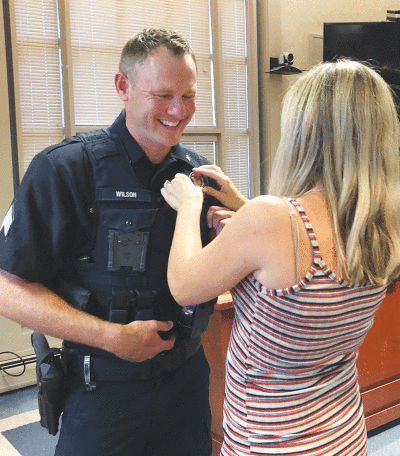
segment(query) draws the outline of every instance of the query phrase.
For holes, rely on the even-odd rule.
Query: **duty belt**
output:
[[[172,349],[158,354],[152,359],[137,363],[115,358],[103,358],[90,355],[86,355],[73,350],[64,349],[68,362],[68,371],[74,374],[80,375],[84,378],[87,390],[95,389],[97,382],[105,381],[110,382],[141,381],[154,379],[166,372],[172,372],[177,369],[198,350],[201,344],[201,337],[196,337],[194,339],[182,342],[179,346]]]

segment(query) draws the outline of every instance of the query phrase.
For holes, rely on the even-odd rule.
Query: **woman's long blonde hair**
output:
[[[335,244],[338,258],[346,279],[355,284],[373,284],[384,285],[400,275],[400,177],[399,154],[399,123],[390,88],[372,68],[358,62],[347,60],[341,60],[335,63],[320,64],[299,78],[289,90],[283,102],[281,139],[272,170],[269,193],[279,196],[299,197],[319,183],[323,186],[324,192],[331,210]]]

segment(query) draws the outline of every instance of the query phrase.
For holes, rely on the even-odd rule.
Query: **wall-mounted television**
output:
[[[324,61],[331,61],[341,57],[345,57],[352,58],[363,61],[370,61],[379,67],[383,67],[400,68],[400,22],[386,22],[324,23],[324,35],[323,55]]]
[[[400,21],[388,21],[386,22],[362,22],[340,23],[324,23],[323,46],[323,57],[324,61],[334,61],[342,57],[352,58],[360,61],[369,62],[382,76],[395,92],[395,100],[400,119]]]

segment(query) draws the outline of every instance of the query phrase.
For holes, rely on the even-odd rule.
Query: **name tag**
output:
[[[129,189],[103,188],[99,188],[99,201],[128,201],[147,202],[151,202],[151,197],[152,193],[148,191],[139,189],[135,190]]]

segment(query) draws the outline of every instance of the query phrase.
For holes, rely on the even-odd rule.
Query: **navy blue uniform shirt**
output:
[[[29,281],[49,284],[54,280],[68,258],[80,258],[90,254],[95,237],[95,218],[93,211],[95,204],[93,190],[91,183],[91,171],[90,164],[82,150],[82,143],[70,143],[66,141],[49,147],[35,156],[28,168],[16,192],[14,201],[7,214],[0,229],[0,268]],[[116,135],[121,139],[136,174],[144,187],[154,191],[159,191],[165,179],[161,175],[159,180],[152,178],[160,166],[167,167],[175,173],[180,171],[179,160],[190,161],[179,144],[173,147],[161,165],[153,165],[126,128],[124,110],[109,129],[111,133]]]

